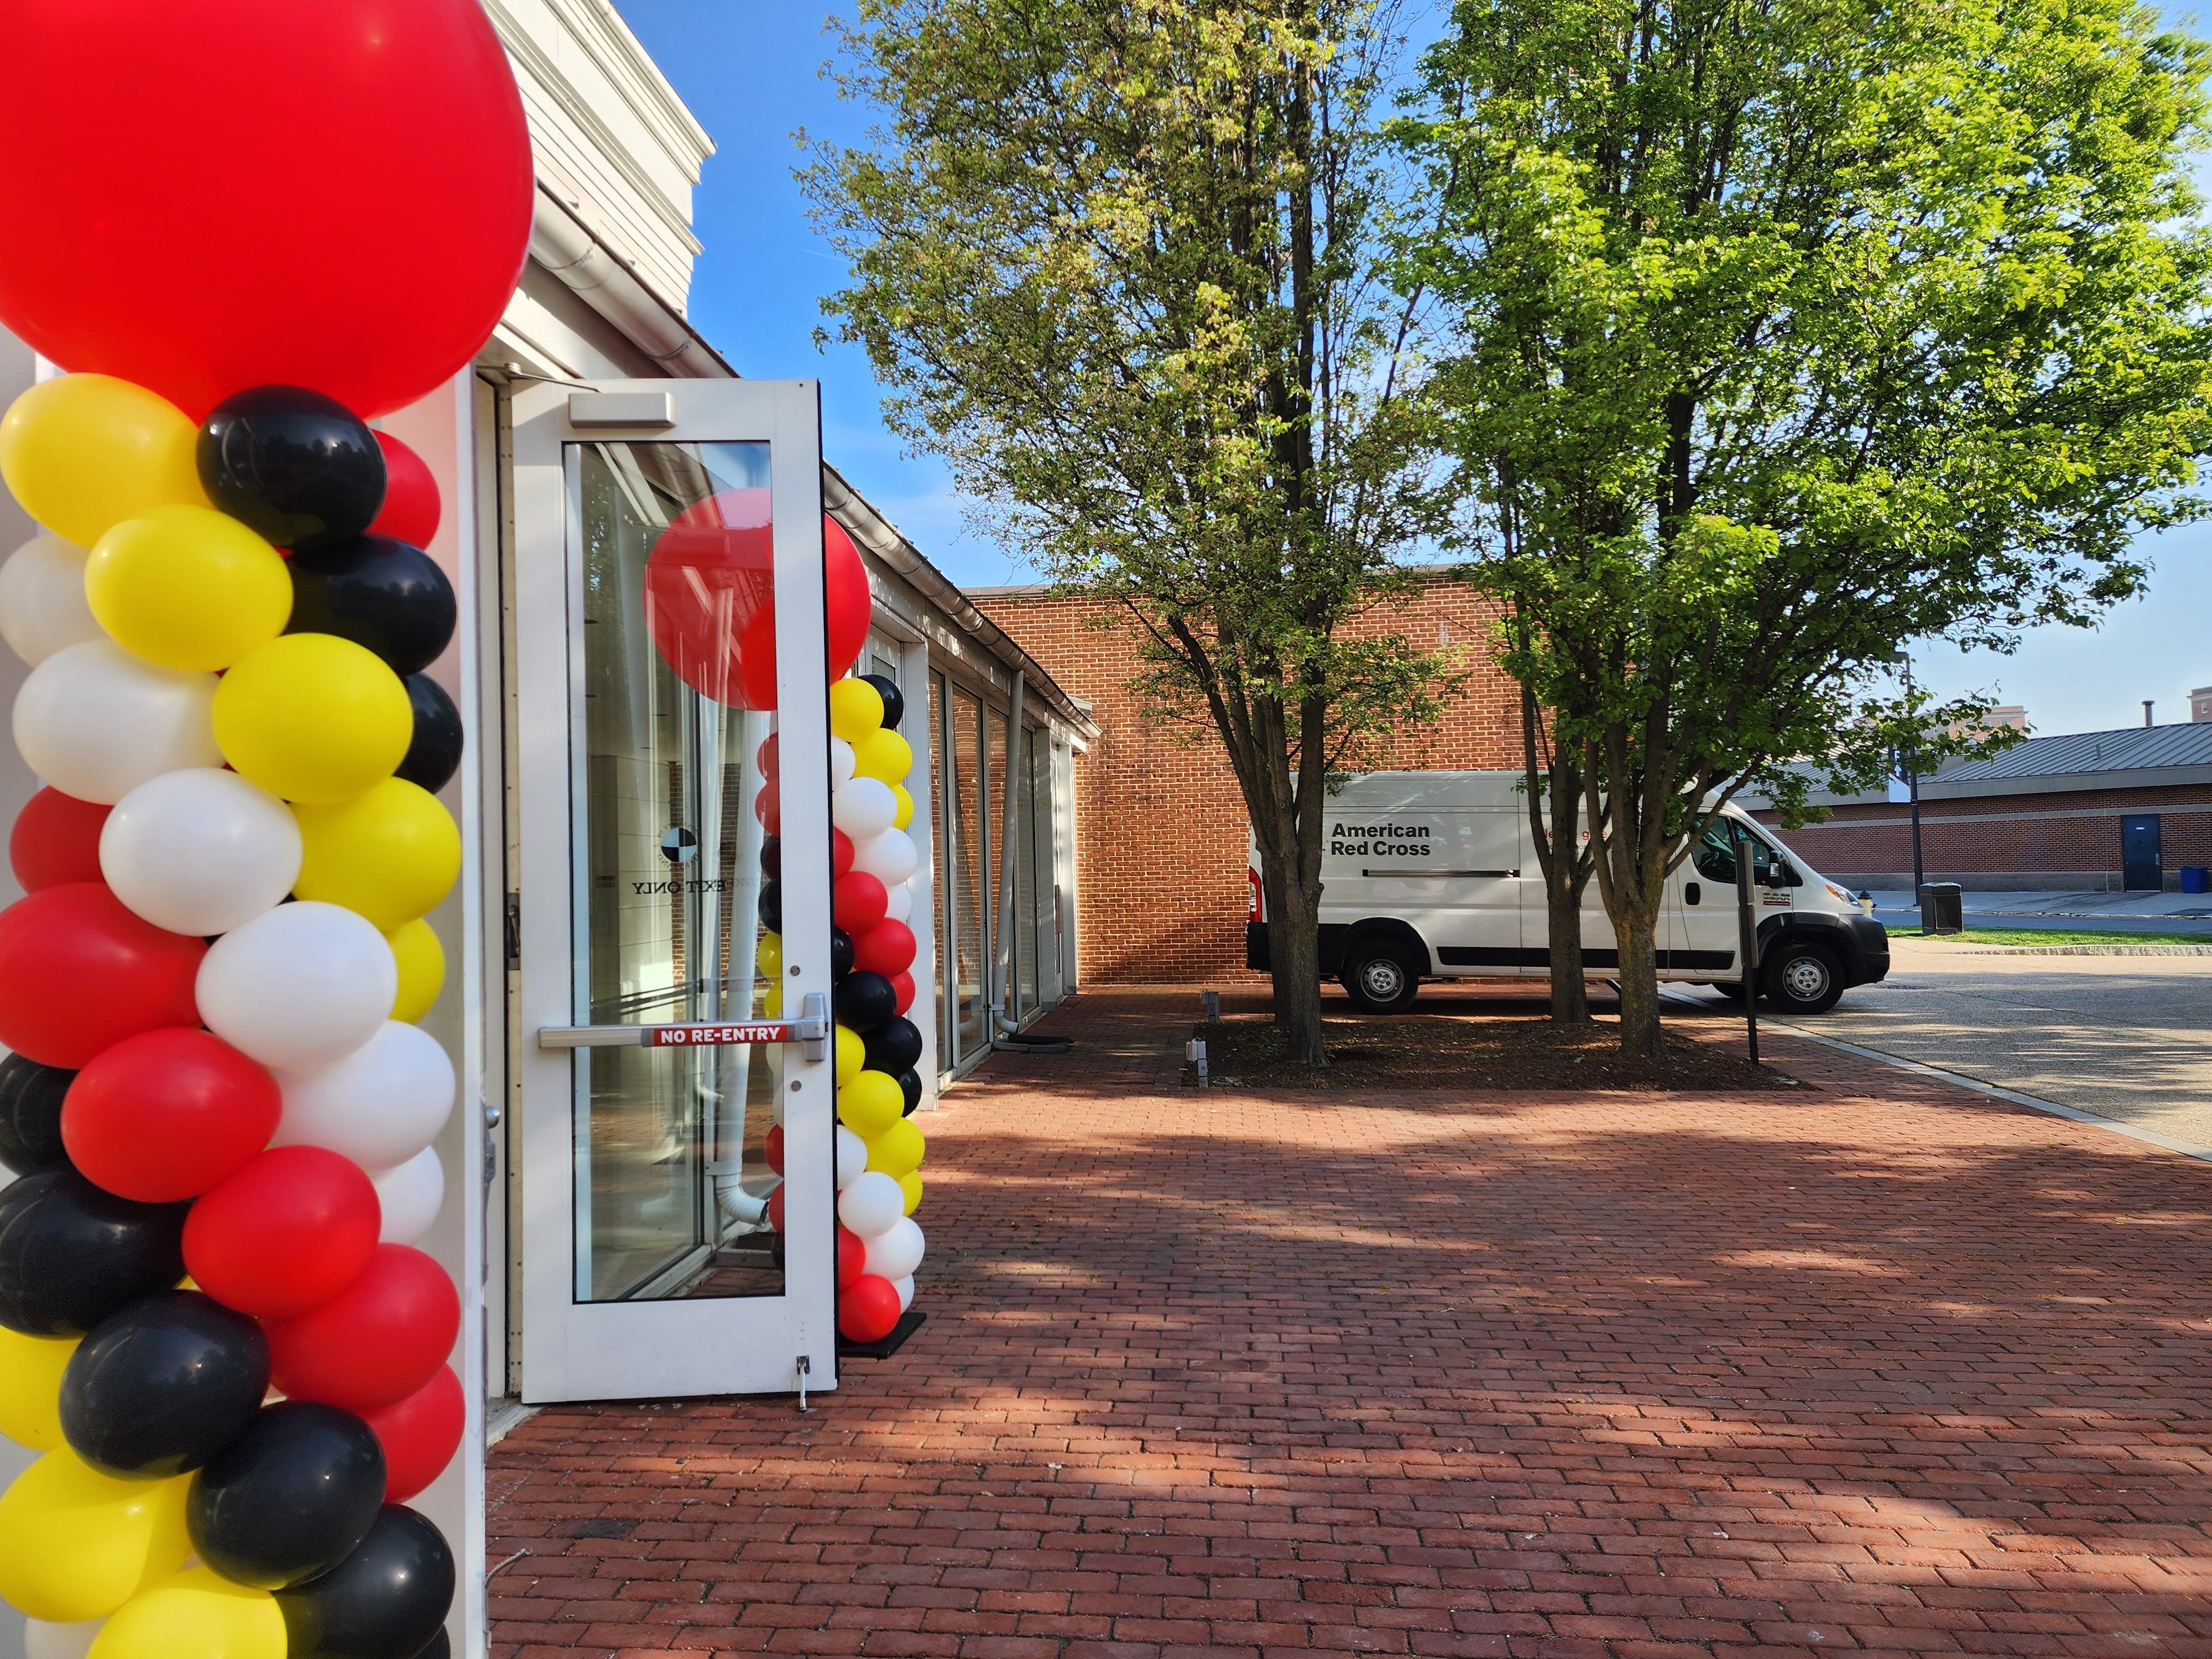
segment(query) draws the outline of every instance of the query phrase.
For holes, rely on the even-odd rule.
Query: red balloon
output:
[[[77,1074],[64,1098],[60,1129],[71,1163],[94,1183],[122,1197],[153,1204],[197,1197],[226,1179],[265,1147],[279,1122],[283,1100],[271,1073],[207,1030],[170,1028],[142,1033],[104,1050]]]
[[[903,975],[915,960],[917,946],[915,936],[907,923],[884,919],[865,933],[854,936],[854,970],[878,973],[888,978]]]
[[[77,882],[43,888],[0,912],[0,1044],[40,1063],[76,1070],[125,1037],[163,1026],[198,1026],[193,981],[206,947],[202,939],[165,932],[132,914],[100,882]]]
[[[895,1013],[903,1016],[911,1008],[916,994],[916,988],[911,973],[902,971],[890,976],[895,995]]]
[[[98,851],[100,836],[111,806],[76,799],[47,786],[34,793],[21,811],[10,835],[9,854],[15,879],[27,893],[64,884],[103,881]]]
[[[780,835],[780,797],[778,786],[773,780],[764,783],[755,798],[754,811],[767,835]]]
[[[779,733],[771,732],[763,742],[757,752],[757,764],[763,777],[771,781],[777,777],[780,755]]]
[[[840,1291],[847,1289],[864,1273],[866,1261],[866,1243],[860,1236],[841,1224],[836,1231],[837,1258],[836,1284]]]
[[[535,198],[532,150],[520,97],[501,46],[477,0],[18,0],[0,18],[0,216],[17,255],[0,262],[0,323],[70,370],[106,372],[151,388],[198,418],[232,392],[270,383],[312,387],[367,417],[421,398],[465,367],[490,333],[520,279]],[[288,135],[284,143],[247,144],[238,122],[250,110],[255,132]]]
[[[647,557],[644,585],[647,625],[655,647],[679,678],[709,697],[730,707],[773,707],[773,689],[767,704],[749,702],[740,664],[740,647],[747,625],[772,599],[773,582],[771,493],[765,488],[727,489],[686,508],[658,536]]]
[[[428,1486],[447,1465],[459,1446],[464,1430],[465,1412],[462,1384],[450,1365],[444,1365],[421,1388],[397,1402],[363,1414],[383,1449],[386,1466],[386,1503],[404,1503]]]
[[[410,1247],[387,1243],[377,1245],[367,1267],[338,1295],[294,1316],[264,1320],[270,1346],[271,1385],[288,1395],[365,1413],[404,1401],[428,1382],[450,1356],[459,1329],[461,1305],[452,1279],[432,1257]]]
[[[852,871],[836,878],[833,890],[833,920],[836,926],[854,937],[856,943],[861,936],[884,921],[888,904],[888,892],[879,878],[864,871]]]
[[[783,1163],[784,1136],[782,1125],[774,1125],[768,1131],[764,1139],[763,1158],[769,1168],[780,1176],[784,1173]]]
[[[383,505],[368,533],[389,537],[419,549],[427,548],[434,538],[441,518],[441,501],[436,482],[426,463],[408,445],[381,429],[374,434],[386,465],[386,488]]]
[[[833,881],[842,880],[851,872],[855,858],[855,848],[851,838],[844,831],[832,828],[832,867]]]
[[[186,1268],[204,1292],[238,1311],[269,1319],[299,1314],[328,1302],[359,1279],[376,1252],[381,1218],[378,1197],[368,1176],[348,1159],[325,1148],[300,1146],[264,1150],[199,1198],[186,1216],[182,1244]]]
[[[779,1233],[784,1232],[784,1184],[780,1182],[769,1194],[766,1202],[766,1218],[770,1226]]]
[[[837,1304],[837,1328],[840,1334],[851,1341],[866,1343],[878,1341],[891,1334],[902,1313],[898,1291],[890,1281],[878,1275],[863,1273],[839,1293]]]

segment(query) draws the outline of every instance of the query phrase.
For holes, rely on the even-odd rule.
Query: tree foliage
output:
[[[2208,442],[2208,246],[2185,164],[2203,142],[2207,50],[2129,0],[1460,0],[1445,38],[1425,57],[1421,103],[1397,131],[1423,167],[1440,228],[1405,242],[1405,282],[1439,294],[1452,331],[1437,375],[1480,554],[1469,574],[1508,607],[1504,664],[1530,691],[1547,740],[1571,751],[1592,812],[1605,803],[1595,872],[1622,945],[1625,1043],[1659,1051],[1652,943],[1664,884],[1718,800],[1754,781],[1799,813],[1809,777],[1782,763],[1822,759],[1840,784],[1871,782],[1901,735],[1972,718],[1979,703],[1911,708],[1883,689],[1893,652],[1917,637],[2008,648],[2032,623],[2087,623],[2143,581],[2137,534],[2197,515],[2192,465]]]
[[[1139,631],[1148,693],[1168,711],[1212,727],[1231,758],[1262,854],[1278,1007],[1296,1052],[1320,1060],[1316,915],[1326,779],[1401,723],[1433,715],[1448,665],[1408,643],[1388,614],[1409,590],[1397,562],[1429,510],[1420,410],[1404,383],[1407,310],[1377,276],[1385,183],[1376,171],[1372,110],[1387,35],[1369,6],[1344,0],[861,0],[838,70],[843,89],[882,116],[867,146],[822,152],[804,176],[821,227],[850,265],[851,283],[823,302],[842,337],[867,349],[897,431],[948,460],[957,483],[1013,548]]]

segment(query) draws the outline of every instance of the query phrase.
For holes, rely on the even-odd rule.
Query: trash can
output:
[[[1963,931],[1962,885],[1954,883],[1933,883],[1922,885],[1917,891],[1923,934],[1955,934]]]
[[[2190,894],[2205,894],[2212,891],[2212,871],[2204,866],[2185,866],[2180,870],[2180,891]]]

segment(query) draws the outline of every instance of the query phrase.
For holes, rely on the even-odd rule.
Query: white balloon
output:
[[[841,1194],[850,1188],[866,1170],[867,1146],[865,1138],[840,1123],[836,1127],[836,1164],[838,1184]]]
[[[829,749],[830,777],[833,790],[843,785],[853,777],[856,761],[854,749],[850,744],[834,737],[830,739]]]
[[[75,1623],[54,1623],[36,1620],[25,1620],[23,1650],[25,1659],[84,1659],[106,1620],[97,1620]]]
[[[894,1281],[910,1276],[924,1258],[925,1242],[922,1231],[912,1218],[902,1214],[886,1230],[867,1239],[865,1271]]]
[[[63,648],[32,671],[17,694],[13,710],[13,735],[27,764],[48,785],[80,799],[110,805],[160,774],[187,768],[220,768],[223,761],[212,735],[211,707],[217,677],[168,668],[139,659],[104,638]]]
[[[885,919],[903,922],[910,920],[914,896],[910,886],[902,882],[887,885],[888,902]]]
[[[863,1173],[842,1192],[838,1203],[839,1218],[848,1228],[865,1240],[873,1238],[904,1218],[904,1192],[898,1181],[883,1171],[869,1170]]]
[[[362,1046],[331,1063],[309,1070],[280,1069],[276,1073],[283,1097],[283,1114],[271,1145],[316,1145],[338,1152],[374,1175],[407,1163],[434,1140],[453,1109],[456,1087],[453,1066],[441,1042],[416,1025],[386,1020]]]
[[[915,1294],[915,1282],[911,1274],[894,1281],[894,1287],[899,1293],[901,1312],[904,1313],[911,1305]]]
[[[23,661],[34,666],[66,647],[104,637],[89,608],[83,585],[88,550],[51,533],[41,533],[22,545],[0,566],[0,636]]]
[[[897,813],[897,802],[889,784],[872,777],[853,776],[834,789],[832,798],[832,817],[835,827],[844,831],[856,844],[878,836],[891,827]]]
[[[412,1158],[373,1178],[381,1207],[380,1243],[413,1246],[429,1231],[441,1209],[445,1189],[445,1175],[435,1149],[427,1146]]]
[[[398,989],[397,963],[382,934],[363,917],[335,904],[304,901],[280,905],[221,938],[210,948],[198,969],[195,991],[201,1018],[216,1035],[267,1066],[301,1071],[328,1065],[361,1048],[387,1022]]]
[[[298,875],[303,853],[298,820],[283,801],[231,771],[191,768],[164,774],[137,787],[116,804],[106,820],[98,844],[102,875],[124,905],[160,928],[191,936],[226,933],[283,902]]]
[[[885,829],[863,842],[857,838],[854,867],[877,876],[888,889],[900,886],[913,876],[918,865],[918,854],[912,838],[902,830]]]

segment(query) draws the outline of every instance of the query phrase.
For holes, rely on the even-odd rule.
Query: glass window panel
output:
[[[952,890],[956,1062],[983,1050],[988,1044],[985,919],[988,875],[985,785],[982,759],[982,709],[976,698],[956,688],[950,703],[951,768],[948,861]]]
[[[587,1023],[634,1024],[753,1018],[768,989],[756,977],[762,829],[752,806],[761,784],[756,755],[774,726],[772,712],[738,708],[694,688],[702,683],[733,699],[736,631],[769,593],[767,444],[598,443],[577,446],[584,568],[584,740],[578,1001]],[[775,1103],[769,1050],[744,1048],[586,1049],[579,1052],[575,1133],[576,1296],[579,1300],[781,1294],[784,1282],[761,1210],[773,1177],[763,1154]],[[711,596],[703,622],[687,630],[671,622],[663,586],[648,594],[647,561],[680,520],[677,547]]]
[[[1036,1008],[1039,1003],[1038,887],[1036,866],[1037,836],[1035,757],[1040,746],[1036,729],[1026,727],[1020,732],[1022,751],[1015,767],[1017,830],[1014,917],[1011,931],[1015,944],[1018,1017]]]
[[[942,945],[953,938],[948,922],[948,908],[953,899],[951,838],[945,825],[945,807],[953,788],[948,754],[948,714],[943,674],[933,672],[928,677],[929,726],[935,767],[930,799],[938,825],[934,852],[938,863],[932,883],[936,938]],[[942,949],[933,980],[940,1068],[950,1069],[957,1054],[949,1020],[946,987],[949,961]]]

